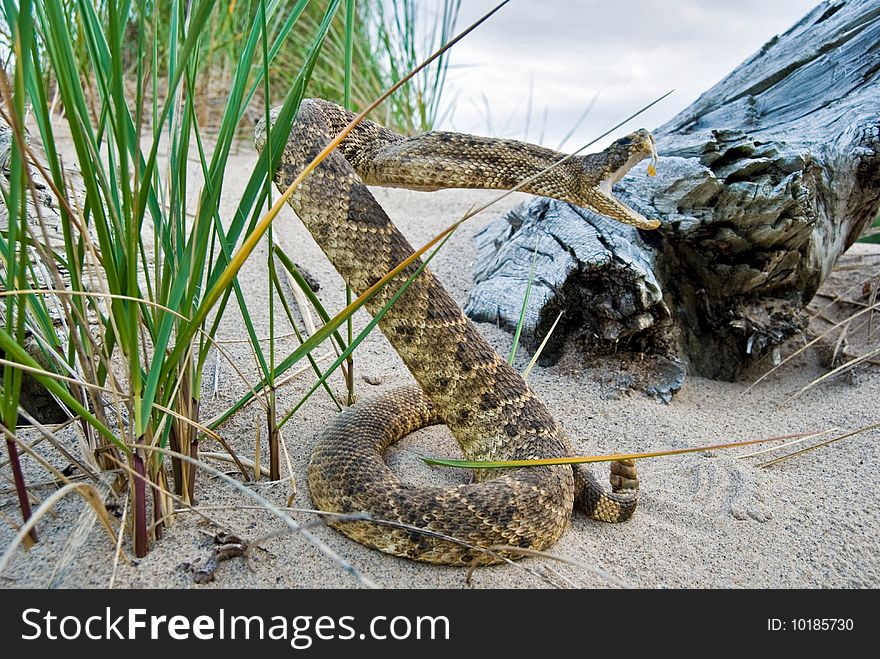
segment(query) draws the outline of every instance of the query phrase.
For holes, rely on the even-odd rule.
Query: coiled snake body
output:
[[[553,544],[564,532],[574,505],[600,521],[617,522],[630,518],[637,504],[638,480],[633,462],[612,462],[609,492],[582,465],[475,471],[473,483],[447,487],[425,487],[401,482],[382,459],[384,449],[419,427],[442,422],[448,426],[468,460],[532,459],[574,455],[566,435],[525,381],[484,339],[427,267],[382,318],[379,326],[419,383],[358,404],[338,415],[314,448],[307,474],[311,495],[318,510],[340,513],[367,512],[373,518],[428,530],[431,534],[364,521],[327,520],[341,532],[359,542],[391,554],[434,563],[468,565],[498,562],[498,557],[440,537],[450,536],[482,548],[503,546],[541,550]],[[359,295],[414,252],[368,190],[367,184],[427,190],[458,187],[508,189],[563,158],[558,152],[520,142],[437,131],[407,139],[373,122],[364,121],[298,186],[289,203],[345,280]],[[610,196],[610,187],[636,163],[655,151],[649,133],[638,131],[600,153],[570,159],[529,184],[524,191],[568,200],[621,220],[650,227],[650,222]],[[284,190],[354,115],[327,101],[306,99],[300,107],[274,180]],[[420,264],[414,262],[366,304],[370,313],[377,313]],[[257,148],[265,144],[265,125],[256,130]]]

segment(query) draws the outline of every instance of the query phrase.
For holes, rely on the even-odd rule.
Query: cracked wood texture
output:
[[[535,273],[522,334],[533,349],[543,338],[561,310],[563,315],[543,355],[558,359],[564,346],[573,344],[590,353],[628,349],[675,357],[692,373],[719,379],[735,379],[759,357],[772,351],[803,326],[802,311],[839,257],[859,236],[877,213],[880,195],[880,0],[844,0],[822,3],[780,37],[775,37],[678,116],[654,131],[660,157],[655,178],[646,176],[646,162],[639,165],[613,189],[615,194],[642,214],[662,221],[657,231],[640,231],[562,202],[536,197],[486,226],[477,236],[476,283],[465,310],[474,319],[514,327],[519,319],[525,285],[535,259]]]

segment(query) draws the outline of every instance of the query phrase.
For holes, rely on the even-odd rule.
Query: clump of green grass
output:
[[[458,14],[460,0],[437,0],[418,7],[413,0],[346,0],[342,9],[333,13],[309,82],[309,93],[360,111],[451,36]],[[311,36],[317,33],[326,15],[326,3],[298,0],[227,0],[211,4],[215,6],[199,29],[203,31],[192,57],[198,61],[198,75],[191,80],[196,116],[203,130],[218,129],[228,93],[250,35],[264,8],[274,18],[266,23],[267,40],[277,45],[267,68],[269,90],[290,90],[311,53]],[[122,35],[118,56],[130,102],[138,94],[136,73],[145,56],[160,75],[141,91],[149,98],[153,92],[164,99],[168,91],[164,74],[172,70],[178,57],[174,40],[163,38],[184,27],[186,3],[179,0],[157,0],[151,3],[132,3],[125,16],[119,18]],[[408,134],[431,129],[437,122],[447,63],[443,55],[417,77],[401,88],[383,109],[380,119],[389,127]],[[81,2],[62,0],[59,17],[72,37],[70,53],[80,71],[89,71],[88,26],[84,21]],[[41,76],[52,107],[63,108],[53,70],[46,67]],[[100,23],[108,24],[111,12],[118,15],[121,9],[107,0],[91,2],[91,12]],[[261,118],[265,91],[259,87],[245,110],[251,123]],[[143,30],[161,37],[144,49]],[[0,43],[11,45],[11,36],[0,29]],[[42,59],[47,55],[42,42],[36,44]],[[92,86],[97,82],[85,76],[82,83]]]
[[[28,368],[70,415],[82,418],[89,453],[83,460],[90,472],[123,468],[129,475],[135,553],[142,557],[164,524],[163,497],[149,495],[167,489],[162,456],[137,446],[169,447],[180,454],[195,456],[204,430],[199,421],[202,373],[208,351],[229,298],[233,296],[248,319],[247,303],[234,276],[220,292],[221,302],[209,320],[204,295],[224,273],[238,241],[259,216],[285,135],[302,97],[340,2],[331,2],[307,41],[308,53],[286,93],[273,144],[253,171],[234,218],[224,224],[216,211],[230,149],[248,105],[258,89],[266,90],[268,69],[308,3],[261,2],[230,66],[230,84],[209,157],[197,112],[199,77],[214,70],[209,55],[221,7],[211,0],[196,3],[170,2],[149,6],[24,1],[2,7],[16,58],[9,92],[3,94],[4,115],[14,139],[8,188],[2,191],[10,222],[0,238],[0,286],[5,290],[0,345],[4,352],[2,424],[11,434],[17,423],[23,368]],[[29,111],[45,151],[44,178],[57,199],[64,244],[57,254],[40,245],[44,214],[36,207],[36,223],[27,206],[36,162],[28,150],[23,122]],[[47,77],[62,108],[84,188],[81,198],[70,189],[47,96]],[[196,470],[187,462],[172,458],[174,490],[184,501],[192,501]],[[30,515],[15,440],[6,439],[25,520]],[[204,181],[195,204],[190,201],[188,157],[195,150]],[[65,292],[55,298],[41,290],[34,275],[35,263],[50,274],[51,288]],[[156,166],[162,133],[169,139],[167,169]],[[41,353],[39,362],[21,347],[27,335],[36,337]],[[54,322],[50,307],[57,302],[62,310],[60,323]],[[258,346],[252,322],[246,322],[249,335]],[[186,209],[197,208],[191,219]]]
[[[161,0],[152,4],[23,0],[1,6],[13,70],[0,78],[1,113],[13,141],[8,178],[1,190],[9,221],[0,231],[0,339],[3,402],[0,418],[25,524],[31,515],[27,486],[19,460],[17,422],[31,416],[20,406],[22,375],[33,375],[71,419],[80,419],[83,455],[73,456],[43,425],[39,431],[95,483],[105,471],[119,474],[112,491],[132,504],[127,520],[136,555],[144,556],[172,515],[173,502],[192,503],[195,487],[195,459],[202,437],[223,441],[213,430],[250,399],[259,399],[267,415],[271,478],[280,478],[279,430],[310,394],[326,384],[327,376],[345,361],[382,314],[357,337],[342,338],[338,331],[375,289],[332,318],[313,295],[309,299],[325,323],[288,356],[276,357],[274,302],[269,307],[272,338],[267,352],[257,337],[237,276],[244,260],[269,227],[279,204],[271,192],[271,177],[297,109],[306,91],[358,108],[405,68],[382,64],[382,57],[415,56],[415,5],[408,5],[400,39],[380,31],[385,48],[403,42],[405,50],[378,55],[372,41],[377,27],[364,19],[372,3],[334,0],[319,7],[305,0],[263,0],[240,2]],[[220,322],[231,298],[239,308],[263,378],[251,393],[218,417],[204,424],[200,419],[203,370]],[[259,114],[266,115],[279,99],[283,107],[232,218],[219,217],[218,204],[229,154],[236,136]],[[441,55],[426,83],[399,89],[393,117],[416,111],[417,119],[399,120],[398,129],[426,128],[435,117],[445,64]],[[312,391],[278,421],[274,394],[281,375],[305,357],[317,378]],[[308,292],[292,261],[275,248],[270,249],[270,301],[281,290],[274,259]],[[81,178],[76,186],[59,145],[57,111],[61,111]],[[332,336],[340,357],[324,372],[310,352]],[[191,154],[195,153],[204,183],[194,201],[188,185]],[[47,218],[55,212],[63,234],[60,246],[49,244]],[[28,145],[27,118],[45,152],[38,157]],[[455,19],[448,9],[436,39],[445,39]],[[159,168],[159,138],[167,139],[167,165]],[[48,187],[53,209],[42,206],[37,188]],[[243,461],[224,445],[246,480],[250,473]],[[211,89],[223,89],[222,103],[214,108]],[[59,484],[70,481],[63,473],[51,471]],[[297,330],[290,309],[283,304],[287,320]],[[266,200],[276,207],[261,219]],[[387,284],[399,268],[376,286]]]

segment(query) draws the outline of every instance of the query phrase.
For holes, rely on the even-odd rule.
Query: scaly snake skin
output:
[[[484,339],[432,273],[426,268],[383,317],[379,326],[419,384],[379,396],[344,411],[331,424],[315,446],[307,473],[311,496],[318,510],[339,513],[367,512],[373,519],[386,520],[453,537],[482,548],[505,546],[541,550],[555,543],[566,528],[574,505],[599,521],[620,522],[629,518],[637,506],[638,478],[632,461],[611,463],[611,491],[607,491],[582,465],[476,471],[471,484],[445,487],[425,487],[401,482],[382,459],[384,450],[403,436],[429,424],[446,423],[468,460],[532,459],[575,455],[562,429],[521,376]],[[299,185],[289,202],[348,285],[359,295],[414,252],[366,187],[380,185],[425,190],[445,188],[508,189],[563,158],[561,153],[526,143],[443,132],[405,138],[373,122],[364,121]],[[618,141],[602,153],[572,158],[530,183],[524,191],[566,200],[623,221],[651,227],[650,222],[610,196],[610,187],[636,163],[655,152],[651,135],[643,130]],[[327,522],[352,539],[385,552],[425,562],[471,566],[498,562],[498,557],[431,535],[365,521],[344,522],[329,516]],[[319,152],[355,115],[329,102],[309,98],[302,102],[274,180],[280,189],[285,190]],[[379,311],[420,264],[416,261],[365,304],[372,315]],[[259,125],[254,136],[258,150],[265,144],[265,125]],[[500,553],[516,559],[516,551]]]

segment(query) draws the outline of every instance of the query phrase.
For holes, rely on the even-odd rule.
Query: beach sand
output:
[[[63,564],[58,563],[86,504],[77,496],[68,496],[39,524],[40,542],[28,552],[18,549],[0,579],[2,587],[107,587],[113,578],[114,588],[358,587],[368,583],[394,588],[605,587],[880,587],[880,496],[877,431],[863,433],[764,469],[758,465],[778,454],[740,458],[762,446],[639,461],[641,493],[638,511],[630,521],[616,526],[590,521],[578,512],[552,553],[567,562],[528,557],[516,564],[477,569],[469,580],[465,569],[423,565],[368,549],[319,524],[310,532],[335,558],[298,532],[269,539],[246,557],[220,563],[213,583],[197,586],[184,564],[209,556],[215,525],[190,512],[181,512],[146,558],[135,560],[127,537],[115,571],[113,546],[98,523],[91,528],[86,543]],[[753,378],[733,383],[690,377],[669,405],[615,387],[608,359],[587,367],[571,356],[551,368],[535,367],[529,382],[568,432],[579,454],[630,452],[686,447],[838,428],[837,434],[876,423],[880,373],[871,365],[852,378],[835,378],[786,403],[787,398],[825,371],[817,351],[807,351],[750,389]],[[475,204],[494,198],[498,193],[479,191],[416,192],[376,189],[377,198],[415,246],[423,244]],[[283,523],[217,477],[199,474],[196,504],[207,516],[248,541],[284,527]],[[319,390],[282,429],[296,485],[293,508],[311,508],[305,474],[309,453],[320,431],[338,411],[325,392]],[[457,448],[444,427],[422,429],[390,452],[389,463],[407,480],[419,483],[458,483],[469,479],[465,472],[424,466],[421,456],[458,456]],[[461,304],[472,286],[473,235],[483,224],[526,197],[514,194],[466,223],[434,260],[433,269]],[[344,306],[343,283],[287,207],[275,224],[275,236],[287,253],[321,283],[319,296],[330,311]],[[355,352],[356,390],[360,399],[411,382],[411,377],[380,332],[373,332]],[[215,353],[209,357],[202,399],[202,419],[209,419],[239,398],[247,388],[228,362]],[[269,331],[266,240],[249,260],[240,279],[257,333],[265,338]],[[253,403],[219,431],[242,457],[253,458],[257,426],[262,426],[263,464],[267,464],[264,411]],[[253,383],[258,372],[234,304],[217,334],[238,368]],[[238,198],[255,159],[245,143],[231,160],[220,213],[227,218]],[[278,391],[278,410],[286,414],[314,381],[309,370]],[[263,482],[246,486],[281,507],[287,505],[291,481]],[[878,249],[859,245],[851,259],[864,267],[851,276],[866,276],[880,264]],[[479,329],[503,355],[509,353],[512,335],[483,323]],[[10,482],[5,482],[0,509],[12,519],[19,515]],[[32,484],[48,478],[28,457],[24,462]],[[297,344],[290,336],[278,342],[277,355],[286,356]],[[0,547],[5,547],[15,533],[7,523],[0,524]],[[289,335],[282,308],[276,305],[278,334]],[[637,358],[624,356],[610,361],[637,370]],[[310,512],[290,512],[299,523],[316,519]],[[520,350],[515,365],[522,370],[531,356]],[[58,468],[67,465],[55,452],[44,451]],[[331,384],[342,396],[343,380],[335,373]],[[364,313],[356,315],[356,332],[369,321]],[[236,476],[230,465],[212,460],[212,464]],[[793,340],[782,353],[787,355],[803,343]],[[45,486],[34,491],[45,499],[53,490]],[[219,364],[217,392],[213,391],[215,364]],[[607,465],[592,467],[605,480]],[[204,440],[202,450],[223,451]],[[356,569],[342,569],[340,559]]]

